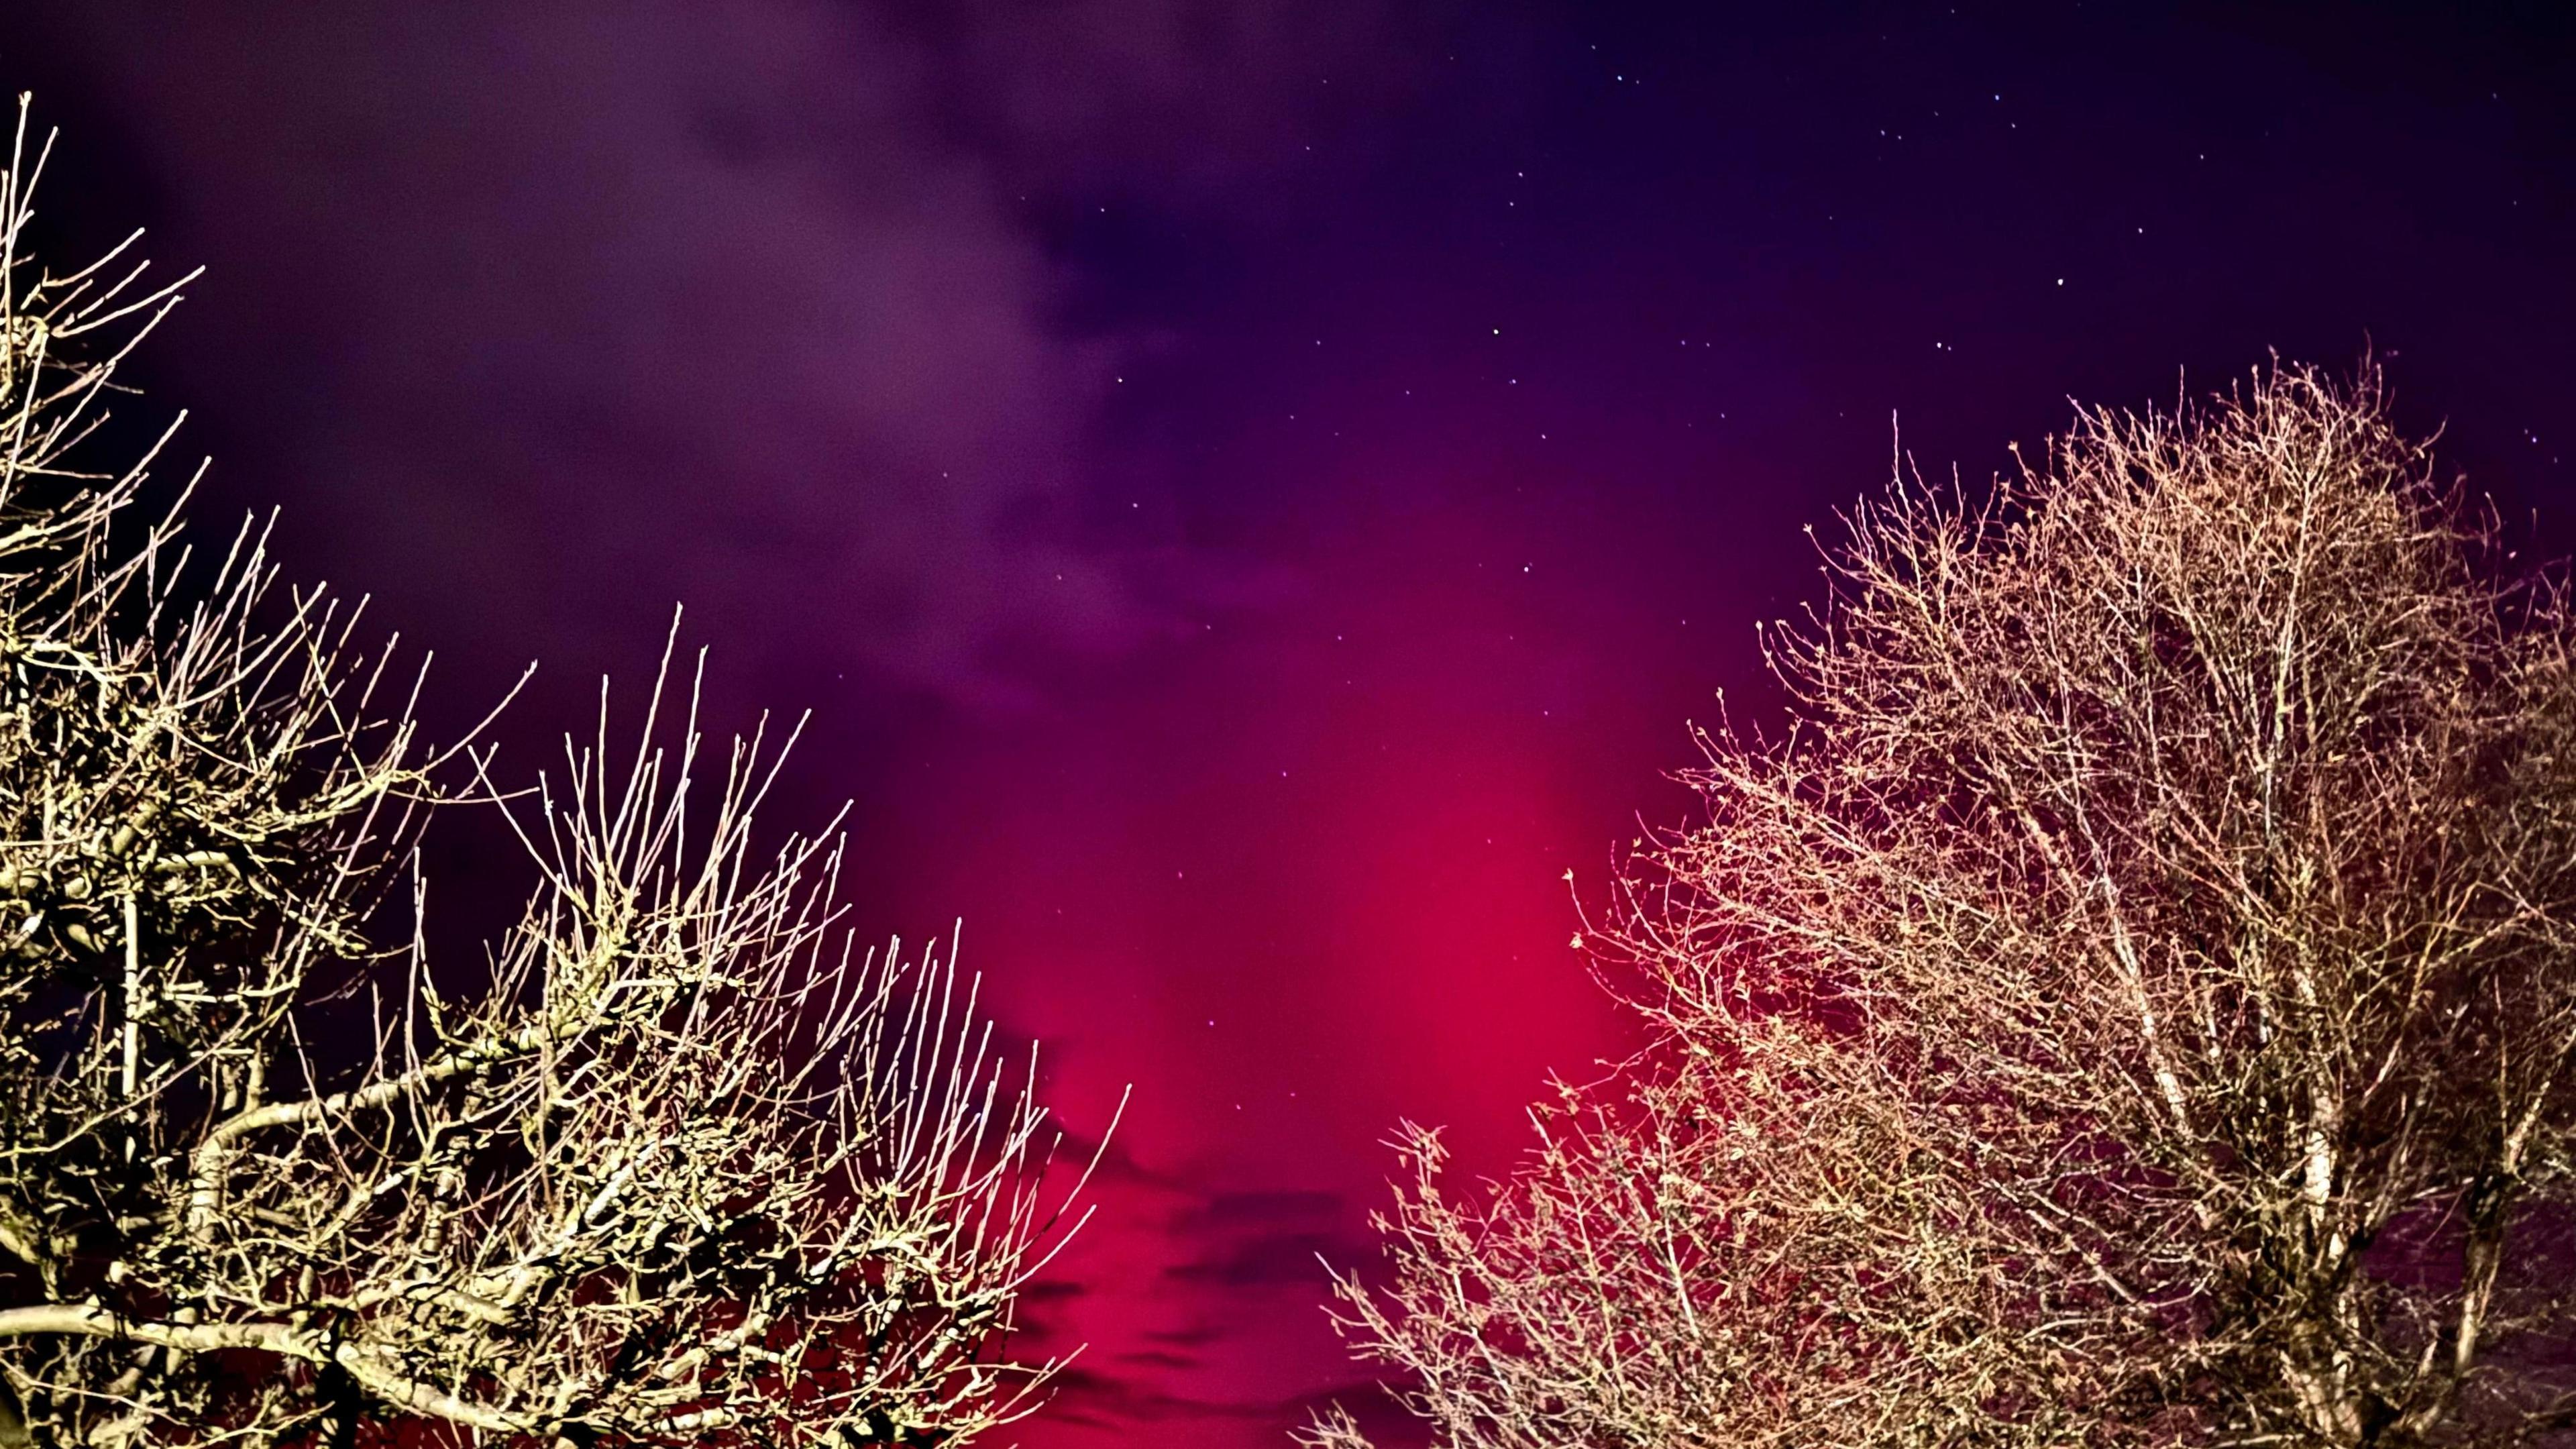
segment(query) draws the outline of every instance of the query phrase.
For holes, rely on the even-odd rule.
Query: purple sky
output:
[[[282,504],[289,573],[374,595],[380,620],[440,653],[448,716],[468,716],[532,656],[545,668],[504,732],[515,750],[580,717],[594,677],[643,668],[677,600],[714,656],[720,715],[816,709],[796,781],[815,821],[854,796],[861,920],[917,939],[957,919],[1007,1026],[1046,1039],[1054,1103],[1080,1129],[1137,1086],[1100,1223],[1038,1309],[1049,1334],[1093,1347],[1028,1446],[1274,1445],[1313,1399],[1362,1392],[1322,1321],[1316,1256],[1362,1263],[1397,1119],[1450,1122],[1471,1170],[1504,1166],[1547,1072],[1580,1075],[1624,1038],[1569,952],[1568,866],[1589,893],[1638,818],[1677,820],[1686,802],[1663,780],[1722,685],[1762,708],[1751,626],[1804,598],[1816,560],[1801,530],[1885,479],[1893,419],[1924,466],[1984,478],[2087,400],[2131,406],[2217,386],[2267,356],[2388,359],[2403,420],[2564,551],[2576,427],[2576,36],[2544,6],[2473,24],[2382,7],[1737,7],[1553,3],[1315,0],[581,6],[486,2],[373,7],[80,5],[19,16],[0,62],[66,133],[50,205],[77,237],[150,226],[155,257],[211,268],[141,368],[217,462],[207,516]]]

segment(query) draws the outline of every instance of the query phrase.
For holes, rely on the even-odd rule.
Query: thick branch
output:
[[[245,1110],[212,1128],[191,1155],[192,1183],[187,1221],[193,1236],[208,1229],[219,1203],[221,1177],[241,1138],[270,1127],[300,1125],[341,1115],[387,1107],[444,1082],[493,1067],[535,1049],[547,1036],[545,1024],[535,1021],[495,1043],[440,1056],[405,1073],[360,1087],[316,1098],[265,1104]]]
[[[479,1429],[507,1433],[532,1433],[537,1427],[533,1420],[465,1400],[413,1379],[353,1342],[332,1342],[310,1330],[274,1323],[179,1324],[132,1319],[92,1305],[43,1304],[0,1310],[0,1338],[60,1335],[137,1342],[187,1354],[250,1348],[310,1362],[336,1364],[372,1395],[399,1408]]]

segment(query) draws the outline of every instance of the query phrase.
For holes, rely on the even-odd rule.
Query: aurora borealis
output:
[[[586,717],[595,678],[648,669],[676,601],[709,650],[717,721],[813,709],[784,823],[815,825],[849,797],[860,929],[963,938],[1006,1030],[1043,1040],[1051,1105],[1085,1133],[1135,1084],[1094,1225],[1034,1304],[1048,1342],[1091,1345],[1024,1445],[1277,1445],[1308,1404],[1363,1384],[1324,1324],[1318,1256],[1363,1264],[1396,1121],[1446,1122],[1472,1170],[1501,1170],[1549,1073],[1582,1078],[1626,1039],[1565,942],[1638,823],[1679,819],[1689,720],[1768,708],[1752,627],[1807,598],[1834,512],[1885,479],[1893,447],[1974,484],[2065,423],[2069,398],[2126,406],[2217,387],[2267,357],[2386,360],[2402,419],[2555,553],[2576,542],[2562,444],[2576,427],[2576,31],[2539,6],[2472,22],[2422,7],[1734,7],[1429,0],[788,3],[159,8],[119,2],[16,17],[0,63],[63,133],[49,204],[79,239],[150,227],[155,258],[210,269],[137,366],[154,408],[191,410],[185,447],[217,459],[198,511],[210,523],[277,504],[288,575],[331,580],[440,661],[438,712],[469,719],[533,656],[544,668],[502,727],[505,766]],[[462,846],[432,862],[470,900],[481,866]]]

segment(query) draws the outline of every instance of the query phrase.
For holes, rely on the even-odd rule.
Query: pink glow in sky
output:
[[[1324,1324],[1322,1258],[1363,1265],[1399,1119],[1447,1123],[1470,1172],[1504,1169],[1548,1073],[1582,1077],[1627,1039],[1565,942],[1620,844],[1687,807],[1668,782],[1718,692],[1765,710],[1752,627],[1808,596],[1815,525],[1886,476],[1892,417],[1923,464],[1982,478],[2064,421],[2068,395],[2126,406],[2221,382],[2264,356],[2389,359],[2402,421],[2559,539],[2575,431],[2576,51],[2565,24],[2226,7],[2122,17],[2091,7],[1803,7],[1352,0],[791,3],[154,7],[115,1],[19,16],[0,63],[65,132],[49,213],[77,239],[151,227],[154,256],[210,266],[139,372],[217,462],[203,516],[281,504],[288,573],[376,596],[372,615],[440,654],[450,713],[466,718],[532,656],[546,667],[504,730],[517,760],[652,658],[675,600],[713,653],[718,715],[816,711],[794,778],[808,825],[852,797],[858,919],[869,932],[963,937],[1006,1030],[1044,1040],[1049,1099],[1076,1133],[1095,1133],[1132,1083],[1097,1222],[1033,1306],[1050,1343],[1091,1345],[1025,1446],[1277,1446],[1311,1402],[1369,1393]]]

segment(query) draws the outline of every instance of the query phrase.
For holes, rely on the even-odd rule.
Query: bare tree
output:
[[[598,736],[566,751],[565,773],[506,806],[534,865],[531,903],[477,973],[432,965],[419,936],[418,827],[443,802],[501,798],[484,753],[421,746],[406,685],[356,643],[356,615],[317,591],[279,591],[260,533],[247,527],[210,561],[189,551],[176,516],[137,517],[152,458],[95,466],[118,362],[178,296],[146,287],[125,248],[67,277],[40,270],[25,248],[34,182],[20,139],[0,189],[0,402],[8,431],[0,476],[0,1386],[0,1442],[60,1445],[378,1443],[413,1421],[435,1442],[957,1444],[1027,1411],[1055,1365],[1004,1356],[1018,1291],[1074,1226],[1025,1063],[999,1053],[950,957],[855,952],[835,898],[839,847],[799,836],[764,854],[752,830],[782,754],[756,737],[710,758],[697,735],[694,692],[657,689],[630,745]]]
[[[2081,414],[2073,434],[1982,502],[1910,479],[1851,516],[1826,605],[1765,635],[1793,722],[1769,737],[1730,726],[1702,736],[1704,824],[1640,843],[1621,869],[1615,909],[1579,939],[1653,1030],[1643,1055],[1536,1114],[1541,1144],[1507,1183],[1463,1197],[1443,1187],[1437,1134],[1408,1128],[1412,1177],[1386,1218],[1390,1286],[1341,1279],[1341,1325],[1360,1351],[1406,1372],[1408,1405],[1458,1449],[1590,1446],[2522,1443],[2569,1420],[2561,1299],[2576,993],[2576,631],[2556,585],[2512,582],[2493,528],[2390,427],[2375,370],[2348,387],[2278,367],[2227,397],[2169,415]],[[1305,1436],[1319,1446],[1361,1442],[1338,1412]]]

